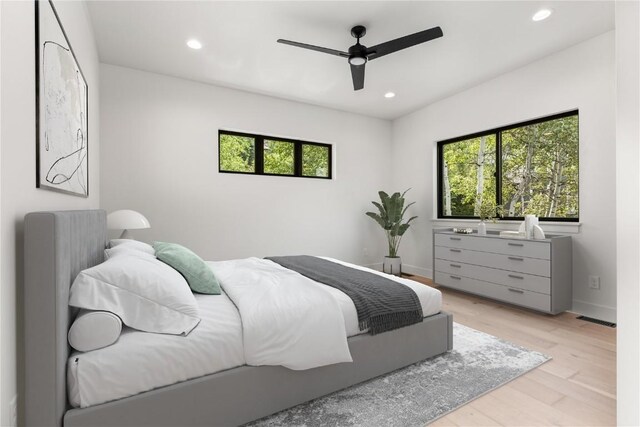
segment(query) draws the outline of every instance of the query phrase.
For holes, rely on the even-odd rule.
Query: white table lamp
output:
[[[120,210],[110,213],[107,217],[107,228],[111,230],[123,230],[120,239],[132,239],[131,233],[128,231],[134,229],[145,229],[150,228],[150,224],[146,217],[145,217],[139,212],[131,210]]]

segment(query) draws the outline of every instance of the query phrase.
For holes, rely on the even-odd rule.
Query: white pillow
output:
[[[76,318],[68,332],[68,343],[75,349],[82,352],[90,351],[109,346],[117,341],[122,330],[122,322],[120,318],[111,312],[101,311],[90,311],[82,310]]]
[[[142,242],[131,239],[114,239],[110,241],[107,250],[118,249],[125,249],[139,251],[155,256],[155,251],[152,246],[152,245]]]
[[[131,254],[136,254],[140,256],[155,257],[155,251],[152,246],[146,243],[130,239],[114,239],[109,242],[108,249],[104,250],[105,260],[117,255],[126,253]]]
[[[96,266],[82,271],[76,278],[70,290],[70,306],[93,310],[109,311],[119,316],[124,324],[132,328],[144,331],[180,335],[189,333],[200,321],[197,303],[186,281],[180,273],[164,263],[154,258],[123,254],[122,256],[115,256]]]
[[[128,245],[120,245],[115,247],[104,250],[105,260],[107,260],[115,256],[120,255],[126,255],[143,257],[150,258],[156,258],[155,254],[150,254],[146,251],[142,251],[135,247]]]

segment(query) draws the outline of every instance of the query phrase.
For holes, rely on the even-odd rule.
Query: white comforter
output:
[[[343,362],[352,362],[348,346],[346,329],[342,311],[336,299],[327,291],[325,286],[270,261],[257,258],[250,258],[231,261],[209,263],[227,294],[238,308],[242,320],[244,352],[246,363],[253,366],[270,365],[279,365],[296,370],[301,370]]]

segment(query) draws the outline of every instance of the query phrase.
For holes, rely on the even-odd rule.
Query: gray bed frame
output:
[[[303,371],[295,371],[275,366],[243,366],[149,391],[130,397],[83,409],[73,409],[68,405],[66,382],[66,364],[71,351],[67,342],[67,332],[75,313],[68,305],[69,289],[73,279],[81,270],[102,263],[107,240],[106,215],[103,210],[40,212],[27,214],[25,221],[25,426],[231,426],[245,423],[392,371],[452,349],[452,315],[443,312],[427,318],[421,323],[378,335],[360,335],[348,339],[353,362],[337,364]]]

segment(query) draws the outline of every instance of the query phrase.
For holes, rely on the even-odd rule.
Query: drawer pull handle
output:
[[[508,259],[516,261],[524,261],[524,259],[520,257],[515,257],[509,256]]]
[[[507,244],[510,246],[522,247],[525,245],[521,243],[516,243],[510,242]]]
[[[449,276],[453,279],[460,280],[461,280],[461,277],[452,275]]]
[[[523,280],[525,278],[522,276],[510,274],[508,274],[508,277],[512,278],[519,279]]]
[[[510,288],[507,289],[511,292],[522,294],[524,294],[524,291],[522,290]]]
[[[458,249],[450,249],[451,252],[455,252],[459,253],[462,251]]]
[[[450,237],[450,240],[459,241],[462,239],[458,237]]]
[[[461,268],[461,265],[457,264],[450,264],[451,267],[457,268]]]

